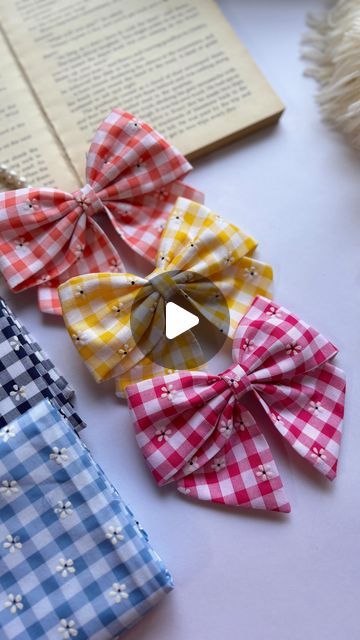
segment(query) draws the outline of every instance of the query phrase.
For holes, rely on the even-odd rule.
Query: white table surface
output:
[[[89,424],[82,437],[150,534],[152,542],[173,573],[177,588],[125,637],[129,640],[215,640],[232,638],[248,640],[340,640],[360,637],[359,587],[360,543],[360,267],[359,156],[321,122],[313,97],[315,84],[302,76],[303,64],[299,57],[299,44],[307,11],[322,6],[313,0],[220,0],[221,7],[288,108],[279,125],[229,146],[195,163],[192,183],[207,192],[207,204],[254,235],[259,241],[258,256],[272,264],[275,271],[275,298],[323,332],[342,349],[337,362],[346,369],[348,381],[346,420],[337,480],[333,484],[322,478],[275,437],[271,441],[293,509],[290,516],[229,509],[191,501],[169,488],[158,491],[138,451],[126,406],[114,397],[112,383],[97,386],[75,352],[60,319],[42,317],[33,304],[34,296],[5,294],[6,298],[77,390],[77,409]]]

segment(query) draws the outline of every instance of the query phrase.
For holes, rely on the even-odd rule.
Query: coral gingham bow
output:
[[[189,496],[229,505],[288,512],[290,508],[276,464],[261,429],[262,424],[270,422],[297,452],[329,479],[335,478],[344,410],[345,383],[344,372],[328,362],[338,351],[326,338],[285,309],[261,297],[257,297],[239,324],[233,343],[233,366],[217,376],[202,372],[182,371],[131,385],[127,388],[128,402],[134,422],[137,442],[159,486],[175,481],[180,492]]]
[[[168,219],[160,241],[155,270],[148,277],[143,278],[130,274],[91,274],[75,278],[59,287],[59,294],[66,326],[83,359],[97,381],[117,377],[118,393],[121,394],[126,385],[164,372],[164,368],[172,369],[195,368],[201,364],[202,351],[192,332],[188,331],[170,341],[165,340],[165,305],[167,292],[172,289],[187,298],[195,310],[221,331],[232,337],[240,319],[256,294],[268,295],[272,282],[272,268],[247,256],[256,246],[255,241],[206,207],[183,198],[179,198]],[[220,289],[227,304],[219,309],[216,299]],[[134,331],[134,318],[138,324]],[[158,361],[167,363],[162,367]],[[226,324],[230,318],[230,329]]]
[[[123,264],[117,251],[98,222],[99,214],[104,213],[125,242],[142,256],[154,262],[159,238],[171,204],[181,195],[203,202],[203,195],[180,181],[193,168],[179,152],[150,126],[119,109],[114,109],[96,131],[87,156],[85,186],[72,194],[50,188],[27,188],[0,194],[0,268],[11,289],[18,292],[37,285],[40,309],[49,313],[61,313],[56,290],[60,283],[82,273],[124,270]]]

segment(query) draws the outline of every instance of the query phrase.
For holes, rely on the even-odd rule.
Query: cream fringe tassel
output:
[[[305,74],[314,77],[320,84],[317,100],[319,104],[325,120],[345,133],[356,148],[360,149],[360,0],[338,0],[333,8],[329,10],[321,16],[310,15],[307,22],[310,30],[303,39],[303,57],[311,63]]]

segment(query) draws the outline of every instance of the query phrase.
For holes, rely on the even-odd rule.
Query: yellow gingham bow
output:
[[[211,289],[219,288],[226,301],[229,317],[228,336],[232,337],[240,320],[256,295],[269,296],[272,279],[272,267],[247,256],[257,247],[255,241],[205,206],[183,198],[178,198],[165,226],[158,249],[155,270],[145,278],[126,273],[98,273],[73,278],[59,287],[59,295],[66,326],[81,356],[97,381],[117,377],[117,393],[121,396],[126,385],[164,373],[164,361],[168,370],[197,368],[202,362],[202,351],[193,333],[188,330],[169,343],[165,337],[165,305],[168,291],[173,289],[185,296],[197,312],[222,331],[226,321],[225,315],[211,304]]]

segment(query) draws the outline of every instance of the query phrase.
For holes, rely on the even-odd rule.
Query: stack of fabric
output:
[[[114,638],[131,626],[172,587],[172,578],[150,545],[146,534],[77,434],[85,425],[72,406],[73,390],[26,329],[19,322],[4,301],[0,299],[0,409],[1,417],[0,440],[0,581],[1,590],[0,623],[2,636],[8,640],[48,640],[55,638],[87,640],[94,637],[103,640]]]

